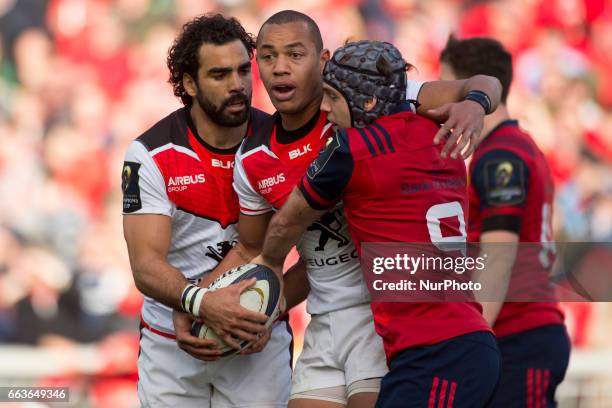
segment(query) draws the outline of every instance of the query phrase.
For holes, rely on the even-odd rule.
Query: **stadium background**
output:
[[[431,0],[327,0],[295,1],[247,0],[0,0],[0,386],[20,384],[71,386],[71,406],[120,407],[137,406],[135,389],[140,297],[133,284],[121,228],[120,172],[125,148],[133,138],[180,105],[167,82],[166,52],[183,21],[207,11],[220,11],[237,17],[253,34],[271,13],[287,7],[307,12],[319,23],[326,46],[333,50],[349,37],[383,39],[394,42],[417,69],[409,74],[416,79],[436,79],[438,72],[437,57],[451,31],[463,36],[490,35],[502,41],[514,53],[515,79],[509,102],[511,112],[529,130],[548,157],[556,180],[555,235],[559,241],[612,241],[612,4],[606,0],[513,0],[491,1]],[[566,303],[568,323],[574,346],[569,378],[559,392],[561,407],[612,407],[612,305],[604,303]],[[254,70],[254,105],[270,112],[271,106]],[[307,317],[302,308],[291,313],[298,345]],[[595,265],[610,271],[611,260]],[[588,253],[575,264],[588,265]]]

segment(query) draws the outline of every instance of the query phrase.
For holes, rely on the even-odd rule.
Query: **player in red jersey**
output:
[[[405,84],[406,64],[395,47],[387,43],[363,41],[349,44],[336,51],[324,69],[325,95],[321,107],[337,127],[354,126],[359,128],[340,129],[314,162],[281,209],[271,220],[261,255],[252,261],[278,270],[291,246],[295,244],[306,228],[326,210],[342,200],[352,238],[359,253],[363,242],[426,242],[439,243],[430,228],[429,223],[445,224],[445,230],[459,241],[465,242],[464,214],[467,210],[465,167],[462,160],[445,159],[441,157],[441,149],[430,142],[439,127],[433,122],[403,110],[401,98],[392,91]],[[458,302],[408,303],[377,302],[372,305],[376,330],[383,339],[390,372],[383,378],[377,407],[483,407],[492,394],[499,374],[499,355],[495,341],[477,303]],[[406,194],[401,187],[408,179],[439,185],[436,189]],[[398,113],[376,118],[398,108]],[[445,214],[430,221],[432,213]],[[443,221],[450,218],[457,220],[456,225]]]
[[[217,15],[205,15],[187,23],[169,51],[168,62],[175,94],[186,105],[164,118],[134,141],[128,149],[123,169],[123,196],[124,232],[136,286],[146,296],[143,308],[138,370],[139,374],[138,393],[142,407],[286,407],[290,388],[291,340],[286,321],[276,324],[269,344],[263,352],[214,362],[205,362],[192,358],[177,346],[172,319],[172,309],[184,310],[194,316],[206,314],[202,290],[194,285],[213,270],[237,240],[238,200],[232,186],[234,156],[243,138],[270,116],[250,107],[251,91],[251,61],[255,43],[237,20]],[[264,330],[267,317],[232,304],[246,319],[238,324],[243,333],[254,341],[257,336],[250,334]],[[253,280],[215,291],[210,297],[232,298],[254,282]],[[214,341],[198,339],[197,346],[214,346]],[[209,356],[216,357],[220,351],[208,348]]]
[[[554,186],[546,159],[533,140],[510,116],[505,103],[512,79],[512,57],[497,40],[485,38],[458,40],[451,37],[440,57],[442,64],[442,79],[454,79],[479,74],[496,76],[503,85],[502,103],[496,111],[485,119],[482,143],[477,149],[469,168],[470,180],[469,192],[470,206],[468,234],[470,242],[480,242],[482,251],[488,254],[486,262],[487,274],[507,284],[510,293],[517,284],[526,287],[524,277],[531,282],[547,281],[554,258],[554,245],[552,241],[552,213]],[[494,329],[502,356],[502,375],[493,402],[494,407],[556,407],[554,398],[555,390],[564,377],[569,358],[570,342],[563,323],[564,318],[557,302],[553,302],[554,296],[552,287],[545,293],[538,289],[538,295],[549,301],[503,302],[506,290],[497,296],[502,300],[495,302],[483,302],[485,316]]]

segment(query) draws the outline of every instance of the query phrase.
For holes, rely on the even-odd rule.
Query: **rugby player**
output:
[[[545,158],[529,134],[520,128],[517,121],[511,118],[506,103],[513,75],[511,54],[496,40],[487,38],[474,38],[459,40],[451,37],[441,54],[442,78],[450,80],[480,74],[490,75],[499,79],[503,87],[502,102],[496,111],[485,119],[482,142],[476,151],[470,167],[468,240],[472,242],[479,242],[483,253],[487,254],[485,269],[489,277],[483,284],[493,284],[502,288],[501,293],[494,294],[499,301],[482,302],[485,316],[495,332],[502,357],[502,375],[491,406],[504,408],[535,407],[556,407],[555,392],[566,372],[570,350],[570,343],[564,324],[564,315],[555,301],[552,287],[546,287],[546,294],[537,289],[539,298],[548,301],[502,302],[508,292],[513,293],[516,287],[526,288],[531,283],[548,282],[555,253],[552,231],[552,215],[554,188],[551,173]]]
[[[219,266],[221,272],[247,261],[259,252],[272,211],[280,207],[331,134],[325,112],[320,112],[319,107],[323,96],[320,72],[330,55],[323,48],[318,26],[308,17],[295,11],[284,11],[273,16],[262,26],[258,38],[258,61],[261,77],[278,112],[266,126],[256,129],[239,150],[235,164],[234,185],[241,202],[238,243]],[[307,330],[304,349],[296,366],[290,406],[345,406],[373,406],[381,378],[387,372],[381,340],[374,332],[368,294],[360,275],[356,251],[350,240],[341,207],[337,207],[322,216],[320,220],[311,225],[297,248],[307,269],[310,285],[290,282],[295,276],[291,271],[285,276],[286,286],[289,306],[298,303],[308,294],[308,311],[314,316]],[[488,89],[496,104],[498,82],[492,78],[478,77],[467,81],[423,83],[408,81],[408,99],[418,102],[420,112],[454,101],[460,101],[472,89]],[[454,112],[453,123],[465,123],[467,140],[472,129],[480,127],[477,123],[484,115],[484,109],[472,100],[442,107],[445,112]],[[213,307],[214,301],[207,301],[209,326],[231,340],[232,324],[214,326],[233,316],[221,307]],[[350,336],[357,340],[341,349],[332,346]],[[185,344],[189,342],[186,332],[182,337]],[[348,323],[330,325],[331,321]]]
[[[464,215],[467,211],[464,160],[442,158],[440,147],[430,143],[439,128],[435,123],[405,110],[403,93],[393,92],[406,86],[406,64],[397,49],[388,43],[361,41],[339,48],[324,69],[325,93],[321,107],[339,129],[270,222],[261,255],[252,261],[278,270],[291,246],[300,240],[307,227],[341,200],[352,239],[359,254],[362,242],[437,242],[438,237],[432,233],[429,224],[432,212],[439,215],[435,222],[443,224],[447,234],[465,242]],[[494,337],[482,315],[480,305],[474,302],[434,302],[428,303],[376,302],[371,304],[376,330],[383,340],[389,371],[382,380],[377,407],[476,407],[484,406],[494,391],[499,371],[499,355]],[[400,184],[410,179],[440,184],[438,189],[404,194]],[[360,334],[347,335],[336,347],[342,350]],[[457,219],[457,223],[446,222],[450,218]],[[463,180],[463,185],[448,181]],[[346,126],[359,127],[342,130]]]
[[[234,156],[243,138],[267,119],[268,115],[251,107],[251,63],[255,42],[235,18],[226,18],[218,14],[198,17],[184,25],[169,52],[167,61],[174,93],[186,105],[161,120],[131,143],[126,154],[122,173],[124,232],[136,287],[146,296],[142,310],[140,352],[138,360],[138,394],[143,407],[286,407],[289,395],[291,372],[291,337],[286,321],[277,322],[272,329],[274,335],[265,349],[260,353],[212,362],[205,362],[192,358],[177,346],[172,319],[172,309],[184,310],[196,318],[204,313],[203,290],[194,285],[213,270],[238,238],[236,226],[239,212],[238,198],[232,188]],[[231,303],[243,319],[239,323],[242,336],[255,341],[255,334],[264,330],[265,315],[251,312]],[[251,280],[208,294],[207,299],[236,297],[255,281]],[[209,356],[216,357],[219,352],[214,341],[197,339],[196,347],[208,346]]]

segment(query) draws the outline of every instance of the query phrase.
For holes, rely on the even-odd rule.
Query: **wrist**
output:
[[[208,289],[197,286],[193,284],[187,284],[183,290],[181,297],[181,306],[182,310],[196,317],[200,317],[200,309],[203,302],[204,296]]]
[[[483,109],[486,115],[492,113],[492,105],[491,100],[485,92],[477,90],[472,90],[467,93],[467,95],[462,99],[472,101],[479,104]]]

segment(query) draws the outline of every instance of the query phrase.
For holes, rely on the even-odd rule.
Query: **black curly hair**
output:
[[[227,18],[220,14],[206,14],[197,17],[183,25],[181,34],[175,40],[168,53],[167,65],[170,71],[169,83],[173,86],[174,95],[180,98],[185,106],[191,105],[192,98],[183,87],[183,74],[188,74],[197,82],[197,74],[199,67],[198,52],[202,44],[207,43],[222,45],[239,39],[244,45],[250,58],[254,56],[255,42],[254,36],[248,33],[236,18],[231,17]]]

